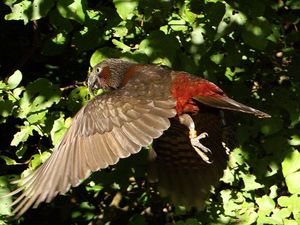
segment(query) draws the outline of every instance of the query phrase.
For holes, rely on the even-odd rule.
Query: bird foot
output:
[[[196,130],[190,130],[190,141],[192,146],[199,156],[207,163],[211,164],[212,162],[209,157],[212,153],[210,149],[204,146],[200,141],[200,140],[208,137],[208,134],[205,132],[204,132],[197,136],[197,134]]]
[[[212,153],[210,149],[201,144],[200,140],[208,137],[208,133],[204,132],[199,135],[197,135],[197,132],[195,128],[195,124],[192,118],[189,114],[183,114],[179,116],[179,122],[189,128],[189,136],[191,144],[194,149],[201,158],[207,163],[212,163],[209,156],[213,154]]]

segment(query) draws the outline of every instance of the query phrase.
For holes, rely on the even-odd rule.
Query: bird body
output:
[[[117,163],[120,158],[124,158],[139,151],[153,142],[153,150],[156,156],[152,169],[154,176],[160,180],[162,193],[170,194],[175,201],[179,199],[190,198],[179,202],[189,202],[198,197],[201,206],[211,185],[215,185],[218,181],[226,164],[227,156],[223,135],[224,131],[223,118],[220,114],[220,109],[225,109],[253,114],[259,117],[266,118],[270,115],[237,102],[227,97],[219,87],[208,81],[185,72],[174,71],[153,65],[137,64],[117,59],[108,59],[94,67],[88,79],[88,87],[90,91],[101,88],[109,91],[90,100],[74,117],[70,127],[48,160],[30,175],[20,180],[21,187],[9,194],[14,195],[23,192],[12,204],[17,205],[14,211],[19,216],[32,206],[36,207],[43,201],[49,202],[58,194],[65,194],[72,186],[76,186],[91,173]],[[176,175],[184,180],[180,189],[176,182]],[[195,185],[190,185],[191,181]]]

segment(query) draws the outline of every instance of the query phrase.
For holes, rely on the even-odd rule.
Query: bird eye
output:
[[[97,67],[96,70],[97,73],[100,73],[101,72],[101,68],[99,67]]]

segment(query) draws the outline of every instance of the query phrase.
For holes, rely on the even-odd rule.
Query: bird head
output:
[[[107,59],[93,67],[88,78],[88,88],[91,93],[94,93],[95,90],[101,89],[108,90],[112,90],[120,88],[124,77],[129,68],[133,65],[133,63],[125,61],[118,59]]]

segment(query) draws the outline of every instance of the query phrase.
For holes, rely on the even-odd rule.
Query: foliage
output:
[[[225,0],[163,0],[116,0],[110,1],[80,0],[4,0],[0,5],[1,50],[0,57],[0,162],[1,166],[0,193],[6,193],[14,187],[7,181],[29,173],[47,159],[55,145],[70,123],[72,116],[90,97],[83,83],[89,67],[108,57],[124,58],[141,63],[155,63],[201,75],[218,84],[231,96],[238,100],[270,113],[273,119],[261,120],[244,115],[236,115],[238,138],[241,146],[233,151],[221,184],[207,202],[206,208],[202,211],[188,210],[180,206],[171,206],[154,192],[145,179],[146,163],[146,150],[121,162],[115,167],[94,174],[80,186],[71,190],[66,196],[59,196],[51,203],[30,211],[20,219],[14,220],[7,216],[12,211],[7,205],[12,199],[0,200],[0,224],[174,224],[178,225],[211,224],[280,224],[291,225],[300,223],[300,113],[299,80],[300,63],[299,0],[272,1],[268,0],[239,1]]]

